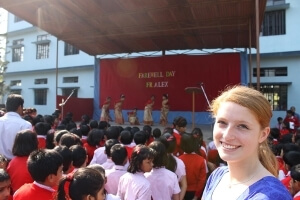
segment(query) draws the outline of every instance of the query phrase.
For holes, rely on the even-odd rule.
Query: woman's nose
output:
[[[226,140],[231,140],[235,139],[235,137],[234,128],[230,126],[227,126],[226,128],[222,130],[223,132],[223,138]]]

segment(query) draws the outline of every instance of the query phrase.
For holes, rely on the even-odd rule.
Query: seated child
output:
[[[74,174],[79,168],[86,167],[87,165],[88,158],[85,148],[80,145],[74,145],[70,147],[70,149],[72,153],[72,157],[73,171],[70,172],[70,174]]]
[[[127,161],[127,152],[125,147],[121,144],[116,144],[111,148],[110,152],[111,158],[115,165],[114,165],[112,169],[106,170],[106,173],[107,181],[105,185],[105,187],[106,191],[110,194],[116,195],[117,193],[119,180],[122,175],[126,173],[125,165]]]
[[[131,131],[125,130],[121,132],[120,137],[120,141],[125,147],[127,151],[128,160],[129,159],[130,159],[134,146],[131,145],[131,144],[133,140],[132,134],[129,132]]]
[[[11,194],[11,181],[9,175],[4,169],[0,169],[0,200],[5,200],[12,199]]]
[[[44,150],[37,150],[31,153],[29,157],[27,162],[28,170],[30,174],[34,180],[34,182],[25,184],[17,190],[14,194],[13,199],[16,200],[30,199],[31,200],[52,200],[56,191],[53,188],[58,186],[59,181],[62,177],[63,159],[59,153],[53,150]]]
[[[131,112],[127,112],[128,116],[128,120],[131,125],[140,125],[137,115],[137,108],[134,108]]]
[[[114,139],[110,139],[106,141],[105,144],[105,153],[107,156],[107,161],[101,165],[105,170],[111,169],[115,164],[114,163],[111,158],[111,149],[114,145],[119,143],[118,140]]]
[[[70,200],[68,199],[77,200],[85,200],[90,199],[105,200],[104,182],[104,178],[97,170],[89,168],[80,168],[73,174],[75,175],[70,175],[66,176],[60,181],[57,194],[57,200]]]

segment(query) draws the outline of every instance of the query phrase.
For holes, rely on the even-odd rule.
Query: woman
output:
[[[107,97],[107,98],[102,107],[101,115],[100,120],[100,121],[104,121],[108,122],[111,121],[111,118],[109,114],[109,109],[111,101],[111,97]]]
[[[160,123],[163,127],[164,126],[168,123],[167,118],[169,110],[168,98],[168,94],[163,94],[162,99],[163,99],[162,102],[161,112],[160,119]]]
[[[120,100],[116,102],[115,103],[114,109],[115,115],[115,121],[116,123],[121,125],[124,124],[124,120],[122,112],[122,106],[125,99],[125,95],[122,94],[120,97]]]
[[[278,173],[277,163],[275,157],[268,146],[267,140],[270,130],[269,124],[272,116],[271,106],[268,101],[259,91],[243,86],[236,86],[224,92],[212,102],[211,111],[215,119],[215,123],[213,133],[213,138],[221,158],[228,163],[228,166],[217,168],[208,179],[202,198],[203,200],[218,199],[236,199],[240,200],[249,199],[260,199],[285,200],[293,198],[276,177]]]
[[[154,100],[155,98],[153,94],[150,99],[151,100],[148,100],[145,106],[144,113],[144,125],[148,125],[152,126],[153,124],[152,111],[154,103]]]

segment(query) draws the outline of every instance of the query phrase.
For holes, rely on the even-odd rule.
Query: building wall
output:
[[[25,101],[24,107],[35,107],[38,111],[39,114],[52,114],[56,107],[59,108],[56,104],[56,77],[58,84],[57,94],[62,96],[62,88],[78,88],[78,98],[94,98],[94,57],[79,50],[79,54],[64,56],[64,42],[59,40],[57,44],[57,38],[51,35],[46,39],[50,39],[49,58],[45,59],[36,59],[36,46],[37,36],[46,34],[48,33],[24,21],[14,22],[14,15],[10,14],[8,15],[7,50],[6,59],[9,63],[5,77],[6,84],[10,84],[11,81],[16,80],[21,80],[21,86],[12,86],[11,89],[21,89],[21,93]],[[13,40],[17,40],[19,39],[24,39],[24,60],[19,62],[12,62],[12,49],[9,47],[13,45]],[[34,88],[47,88],[47,105],[34,105]],[[78,83],[63,83],[63,77],[74,77],[78,75]],[[35,79],[40,79],[43,78],[47,78],[49,83],[36,85],[34,83]],[[56,76],[56,62],[58,62],[58,73]]]

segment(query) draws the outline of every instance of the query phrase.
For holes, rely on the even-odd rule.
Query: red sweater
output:
[[[184,154],[178,157],[184,162],[186,169],[187,189],[187,191],[193,191],[197,192],[194,194],[198,197],[201,197],[202,195],[203,190],[205,186],[206,180],[206,169],[205,162],[204,158],[194,153],[190,153],[192,154]]]
[[[180,133],[173,132],[173,135],[176,139],[176,147],[173,153],[173,155],[177,156],[177,157],[183,154],[183,153],[180,147],[181,136]]]
[[[31,184],[27,184],[23,185],[15,194],[14,193],[13,200],[35,200],[53,200],[55,195],[55,190],[51,191],[47,189],[41,187],[33,183],[29,183]]]
[[[38,148],[41,149],[45,149],[46,147],[46,136],[41,135],[37,135],[38,143]]]
[[[27,162],[28,156],[20,157],[16,156],[18,157],[14,157],[9,163],[8,168],[7,166],[7,171],[10,176],[11,180],[11,184],[13,192],[14,192],[20,188],[20,187],[26,183],[32,183],[33,181],[33,180],[27,168]]]
[[[85,144],[83,145],[86,150],[88,157],[88,163],[86,164],[89,164],[92,159],[94,155],[94,151],[98,148],[97,147],[91,146],[87,143],[83,143]]]
[[[127,151],[127,154],[129,155],[127,155],[129,160],[130,160],[134,147],[126,146],[125,147]]]

